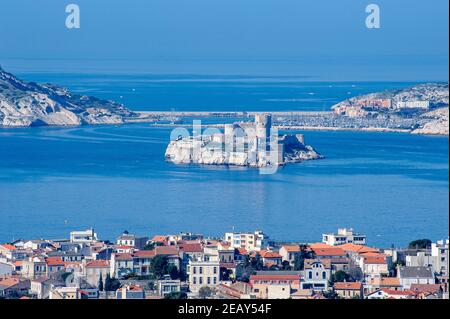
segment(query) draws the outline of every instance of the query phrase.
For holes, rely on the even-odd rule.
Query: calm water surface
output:
[[[36,128],[0,129],[0,241],[8,241],[14,238],[67,237],[69,231],[94,226],[102,238],[112,239],[125,229],[138,234],[162,234],[184,231],[200,232],[209,235],[219,235],[235,226],[236,230],[264,229],[273,239],[318,241],[323,232],[335,231],[336,227],[352,227],[368,235],[369,245],[403,245],[414,239],[426,237],[435,240],[448,236],[448,138],[385,133],[337,132],[306,132],[306,141],[327,157],[323,160],[282,167],[276,175],[260,175],[256,169],[214,167],[178,166],[164,161],[164,154],[171,130],[140,125],[61,128]],[[78,93],[119,101],[136,110],[268,111],[295,110],[329,110],[330,106],[348,97],[364,93],[409,86],[414,83],[382,82],[357,82],[353,83],[307,82],[301,77],[164,75],[125,75],[29,73],[19,75],[27,80],[39,82],[50,82],[65,86]]]
[[[8,241],[14,238],[67,237],[69,231],[94,226],[102,238],[114,238],[125,229],[138,234],[162,234],[188,230],[218,236],[235,226],[237,230],[252,230],[261,228],[273,238],[283,240],[319,240],[322,232],[333,231],[338,227],[350,226],[368,235],[370,245],[403,245],[413,239],[426,237],[434,240],[448,236],[448,138],[419,136],[405,134],[346,132],[306,132],[306,141],[327,157],[323,160],[306,162],[281,168],[275,175],[260,175],[258,170],[217,167],[178,166],[164,161],[164,151],[169,138],[170,129],[138,125],[61,128],[38,128],[0,129],[0,241]]]

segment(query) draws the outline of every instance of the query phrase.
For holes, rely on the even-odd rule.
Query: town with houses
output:
[[[321,241],[313,243],[286,243],[272,241],[263,231],[225,233],[222,238],[207,238],[200,234],[182,233],[175,235],[157,235],[150,238],[125,231],[113,242],[100,239],[94,229],[71,231],[68,239],[50,240],[43,239],[31,240],[20,239],[9,243],[0,244],[0,299],[449,299],[448,284],[449,239],[431,242],[427,239],[414,240],[406,248],[380,248],[372,247],[366,243],[366,236],[355,232],[351,229],[340,229],[335,233],[324,233]]]

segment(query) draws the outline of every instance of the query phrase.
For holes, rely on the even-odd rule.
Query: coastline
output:
[[[252,117],[256,114],[263,113],[269,113],[276,116],[316,116],[314,117],[328,116],[334,112],[328,111],[285,111],[257,112],[253,111],[249,112],[213,111],[209,112],[201,111],[133,111],[139,117],[124,117],[122,123],[113,122],[109,123],[105,122],[96,124],[76,125],[44,125],[47,127],[74,127],[85,126],[108,125],[121,125],[147,123],[154,127],[189,127],[193,124],[181,123],[158,123],[159,118],[191,118],[195,117],[202,118],[243,118]],[[417,132],[413,129],[390,128],[380,127],[353,127],[331,126],[285,125],[275,125],[273,127],[280,130],[293,131],[301,130],[306,131],[343,131],[366,132],[401,133],[405,133],[418,135],[439,136],[448,137],[448,134],[443,133],[441,134],[432,132],[428,133],[424,131]],[[0,125],[0,129],[9,129],[29,127],[40,127],[38,126],[8,126]],[[223,128],[225,124],[203,124],[204,127],[210,127]]]

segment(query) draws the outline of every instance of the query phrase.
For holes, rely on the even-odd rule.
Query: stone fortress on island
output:
[[[302,134],[294,134],[278,135],[278,131],[272,127],[272,116],[268,114],[255,114],[255,122],[239,122],[231,124],[225,124],[223,133],[216,128],[208,128],[201,134],[186,134],[178,136],[170,142],[165,153],[166,159],[177,164],[233,165],[240,166],[258,167],[277,166],[304,161],[323,158],[313,147],[304,144],[304,138]],[[194,127],[194,132],[198,131]]]

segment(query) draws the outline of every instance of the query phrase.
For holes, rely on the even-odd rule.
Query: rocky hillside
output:
[[[121,104],[92,97],[73,94],[66,89],[49,84],[38,84],[31,82],[26,82],[5,71],[0,66],[0,126],[31,126],[54,125],[58,126],[71,125],[96,124],[116,124],[123,123],[126,118],[135,117],[136,115]]]
[[[426,113],[421,115],[421,117],[425,118],[430,120],[424,126],[411,132],[414,134],[438,135],[449,135],[449,107],[445,107],[441,108]]]
[[[429,83],[427,84],[422,84],[407,88],[398,90],[389,90],[353,97],[337,104],[332,107],[334,109],[340,106],[357,105],[359,101],[364,101],[390,99],[392,101],[392,105],[396,105],[398,102],[421,101],[428,101],[431,109],[435,109],[449,105],[449,87],[448,83]]]

